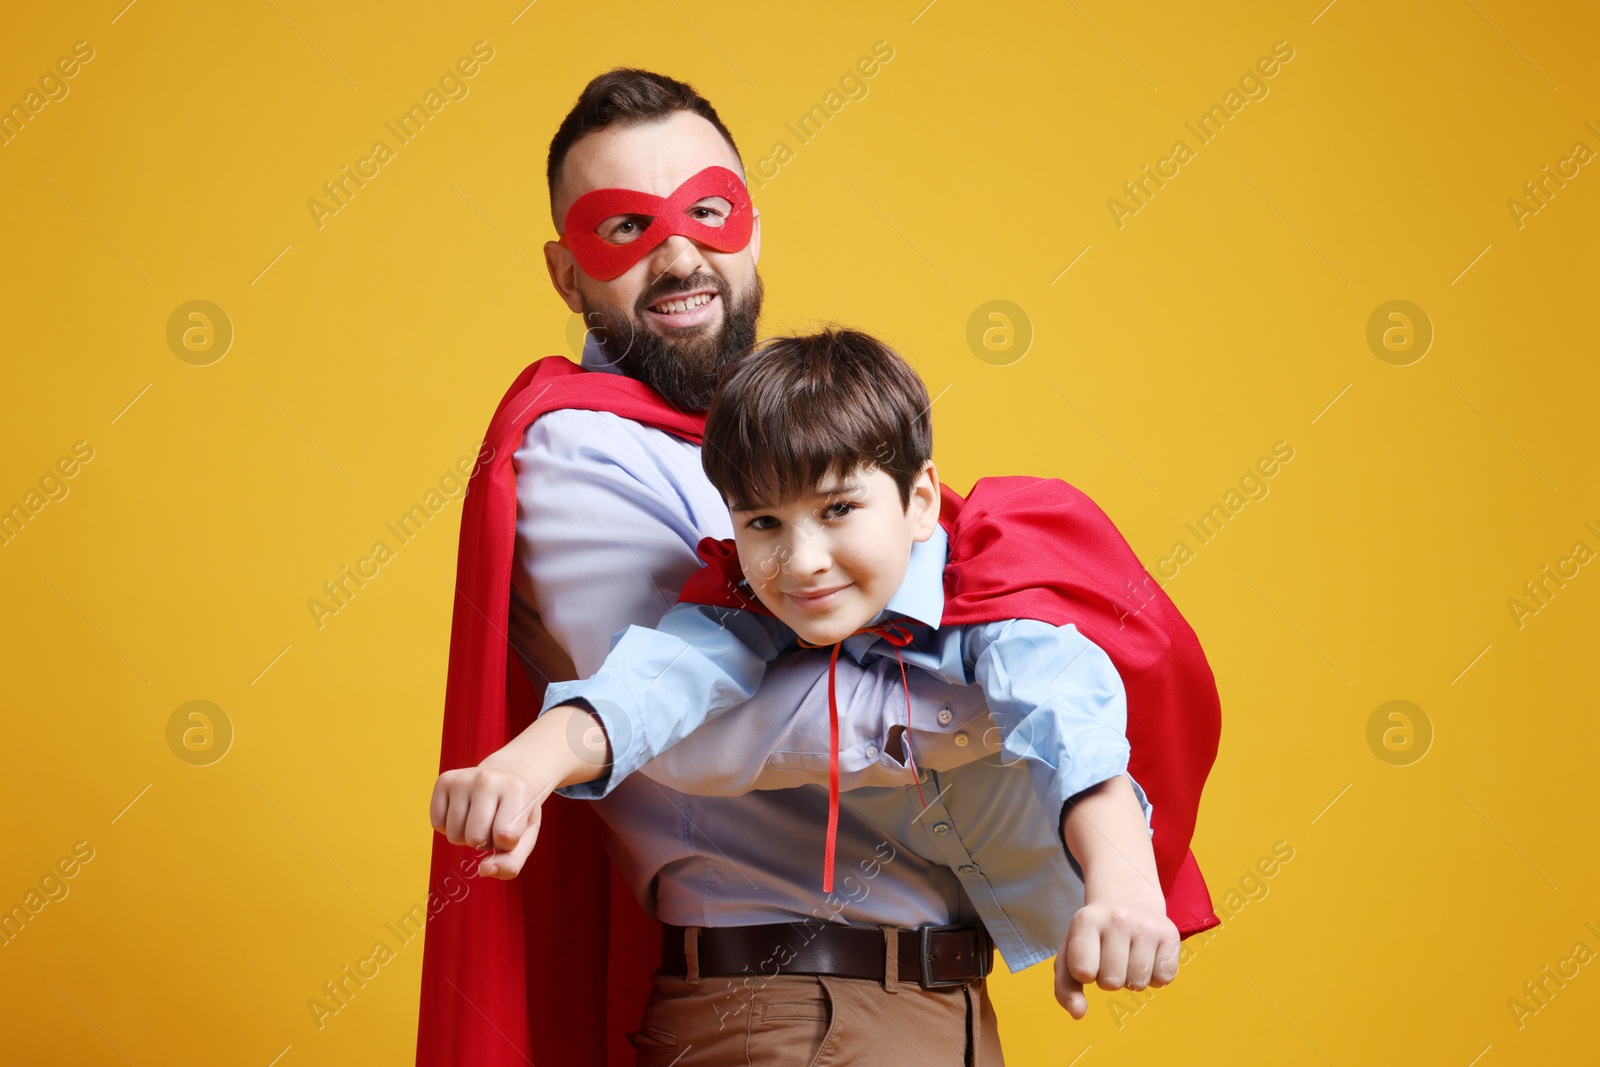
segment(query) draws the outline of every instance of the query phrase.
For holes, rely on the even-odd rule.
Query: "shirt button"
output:
[[[941,821],[932,826],[932,832],[936,835],[943,836],[949,832],[950,828],[949,823]]]
[[[919,783],[926,784],[930,779],[931,775],[929,771],[924,770],[919,773],[918,779]]]
[[[869,745],[866,749],[866,756],[870,759],[876,759],[879,754],[879,749],[875,746]]]
[[[958,873],[967,874],[973,873],[976,869],[973,864],[962,864],[957,868]]]
[[[937,720],[940,725],[947,725],[953,720],[953,715],[949,708],[943,708],[937,714]]]
[[[969,742],[969,738],[965,732],[957,732],[954,736],[954,742],[956,746],[961,747],[967,746]]]

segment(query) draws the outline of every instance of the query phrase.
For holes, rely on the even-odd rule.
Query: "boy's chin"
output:
[[[851,636],[870,621],[870,616],[865,618],[822,622],[815,620],[784,620],[796,633],[800,639],[811,645],[831,646]]]

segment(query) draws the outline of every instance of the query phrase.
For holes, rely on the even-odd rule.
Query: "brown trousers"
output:
[[[811,975],[670,976],[657,972],[639,1029],[628,1034],[637,1054],[637,1067],[996,1067],[1004,1067],[996,1017],[983,979],[961,987],[923,989],[915,978],[890,982]]]

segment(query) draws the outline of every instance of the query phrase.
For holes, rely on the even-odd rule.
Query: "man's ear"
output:
[[[579,268],[570,250],[556,241],[547,241],[543,247],[548,272],[553,286],[572,312],[582,315],[583,307],[577,281]]]
[[[908,510],[911,514],[914,541],[926,541],[931,537],[938,524],[941,504],[941,498],[936,467],[930,458],[923,467],[912,487]]]
[[[753,265],[758,263],[761,249],[761,237],[760,214],[759,209],[752,207],[752,233],[749,245]]]

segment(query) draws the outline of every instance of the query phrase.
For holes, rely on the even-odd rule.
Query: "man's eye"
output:
[[[613,244],[625,244],[637,239],[647,228],[654,218],[647,216],[621,216],[604,221],[595,231],[605,240]]]
[[[732,205],[722,197],[712,197],[700,201],[690,207],[686,212],[692,219],[708,227],[719,228],[725,224],[727,215]]]

